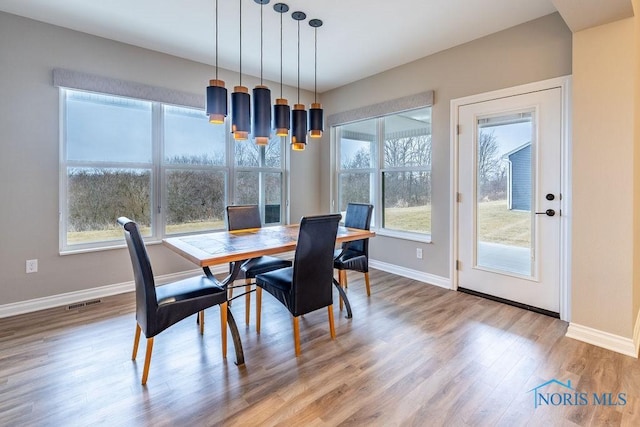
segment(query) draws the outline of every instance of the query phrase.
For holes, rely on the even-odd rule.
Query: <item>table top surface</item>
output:
[[[223,231],[183,236],[163,239],[163,244],[174,251],[202,267],[253,258],[258,256],[275,254],[294,250],[297,242],[299,224],[294,225],[284,225],[234,231]],[[376,233],[367,230],[348,228],[339,225],[336,243],[374,237]]]

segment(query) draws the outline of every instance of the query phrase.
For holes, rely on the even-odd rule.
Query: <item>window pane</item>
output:
[[[260,167],[260,146],[256,145],[253,141],[249,140],[242,140],[234,143],[235,153],[235,165],[245,167]]]
[[[80,161],[125,162],[150,163],[152,159],[152,134],[151,130],[152,116],[152,106],[150,102],[84,92],[66,91],[66,114],[65,118],[66,156],[67,160]]]
[[[236,185],[235,202],[240,205],[247,204],[259,204],[263,199],[264,207],[264,215],[261,221],[265,224],[281,223],[281,217],[282,179],[282,172],[263,172],[241,171],[236,173]],[[260,191],[263,191],[263,197],[260,197]]]
[[[535,191],[532,175],[535,159],[532,155],[532,144],[534,133],[533,113],[526,112],[512,115],[478,119],[476,152],[477,164],[476,248],[478,266],[529,276],[533,275],[535,259],[531,255],[534,251],[535,222],[531,210],[532,202]]]
[[[220,125],[216,126],[210,124],[204,112],[200,110],[173,106],[164,106],[164,157],[166,163],[173,164],[225,165],[225,126]]]
[[[281,168],[281,150],[282,144],[281,137],[276,136],[270,139],[269,144],[263,148],[257,145],[251,140],[237,142],[234,144],[235,154],[235,165],[243,167],[258,167],[262,166],[272,168]],[[263,159],[263,165],[260,159]]]
[[[339,146],[340,152],[340,169],[371,168],[373,163],[372,156],[376,139],[377,128],[375,119],[373,119],[341,126],[339,134],[340,136]]]
[[[339,177],[339,208],[341,212],[345,212],[348,203],[370,203],[371,197],[371,173],[341,173]]]
[[[281,208],[282,186],[282,173],[264,173],[265,187],[265,215],[264,224],[281,223]]]
[[[138,223],[141,229],[141,233],[146,236],[151,235],[151,171],[147,169],[129,169],[67,168],[67,244],[73,244],[122,239],[122,229],[116,224],[116,219],[121,216],[126,216]]]
[[[276,136],[270,139],[269,144],[265,149],[265,166],[272,168],[280,168],[282,163],[281,164],[282,141],[282,137]]]
[[[235,192],[235,200],[236,204],[244,205],[245,204],[259,204],[259,172],[252,172],[242,171],[236,173]]]
[[[218,171],[184,170],[169,170],[166,177],[167,187],[167,199],[166,232],[171,234],[224,228],[225,184],[225,173]]]
[[[425,108],[385,117],[384,122],[385,135],[384,146],[384,161],[385,167],[400,167],[427,166],[431,164],[431,119],[430,108]]]
[[[389,229],[422,233],[431,233],[431,197],[430,172],[384,172],[382,176],[383,180],[383,190],[384,210],[383,227]]]

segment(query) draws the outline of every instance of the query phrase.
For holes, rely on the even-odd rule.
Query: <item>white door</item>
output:
[[[458,287],[489,295],[556,313],[560,312],[560,247],[562,120],[562,89],[555,88],[459,106],[458,115],[458,260],[457,267]]]

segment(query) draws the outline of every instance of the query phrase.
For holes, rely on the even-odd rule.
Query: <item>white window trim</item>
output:
[[[230,130],[228,121],[224,124],[225,128],[226,156],[227,164],[222,166],[203,166],[181,165],[177,168],[162,162],[163,132],[163,105],[171,105],[204,110],[204,96],[153,86],[62,69],[53,69],[53,84],[60,89],[59,102],[59,245],[59,255],[67,255],[123,248],[125,246],[123,239],[68,245],[67,240],[67,166],[73,166],[75,162],[66,160],[66,139],[64,134],[66,119],[66,90],[87,91],[109,96],[125,97],[152,102],[152,164],[135,164],[131,163],[121,164],[115,162],[95,163],[104,168],[151,168],[151,203],[153,236],[144,237],[145,243],[158,244],[166,237],[164,226],[166,218],[166,191],[164,191],[167,170],[190,168],[201,170],[216,170],[223,171],[225,175],[224,196],[227,204],[234,204],[235,198],[234,192],[235,172],[242,171],[280,173],[282,177],[281,194],[280,223],[287,223],[289,208],[288,194],[289,164],[285,138],[281,138],[281,166],[278,168],[261,165],[257,167],[236,167],[234,159],[234,140],[229,136]],[[171,236],[194,234],[199,232],[171,234]],[[87,162],[83,162],[77,166],[86,166]],[[259,198],[263,197],[260,191]]]
[[[382,209],[377,208],[383,206],[382,177],[383,172],[422,171],[432,172],[432,165],[421,167],[384,167],[383,157],[380,153],[379,143],[376,142],[375,154],[372,155],[372,164],[376,165],[376,168],[342,170],[339,162],[340,156],[340,148],[338,131],[337,127],[364,120],[375,119],[411,110],[433,106],[434,96],[434,91],[428,91],[391,100],[376,104],[330,115],[327,117],[326,126],[330,128],[331,142],[331,161],[330,206],[331,211],[339,211],[339,193],[340,175],[347,173],[370,173],[372,177],[371,181],[372,193],[375,200],[371,201],[374,206],[374,215],[372,228],[378,235],[425,243],[432,243],[432,233],[420,233],[389,229],[380,227],[382,223]],[[385,129],[379,129],[384,126],[382,121],[377,124],[379,133]]]

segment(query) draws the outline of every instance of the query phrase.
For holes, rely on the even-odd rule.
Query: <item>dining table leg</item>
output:
[[[245,363],[242,345],[236,322],[229,307],[227,307],[227,323],[230,330],[234,346],[236,357],[235,365],[242,365]],[[239,274],[241,265],[241,262],[232,262],[232,264],[229,275],[220,282],[225,288],[230,284],[232,284]],[[204,266],[203,270],[206,276],[213,280],[216,280],[208,266]]]
[[[338,281],[337,282],[334,277],[333,282],[334,286],[336,287],[343,301],[346,308],[347,313],[346,318],[352,318],[352,313],[349,301],[347,297],[346,293]]]

